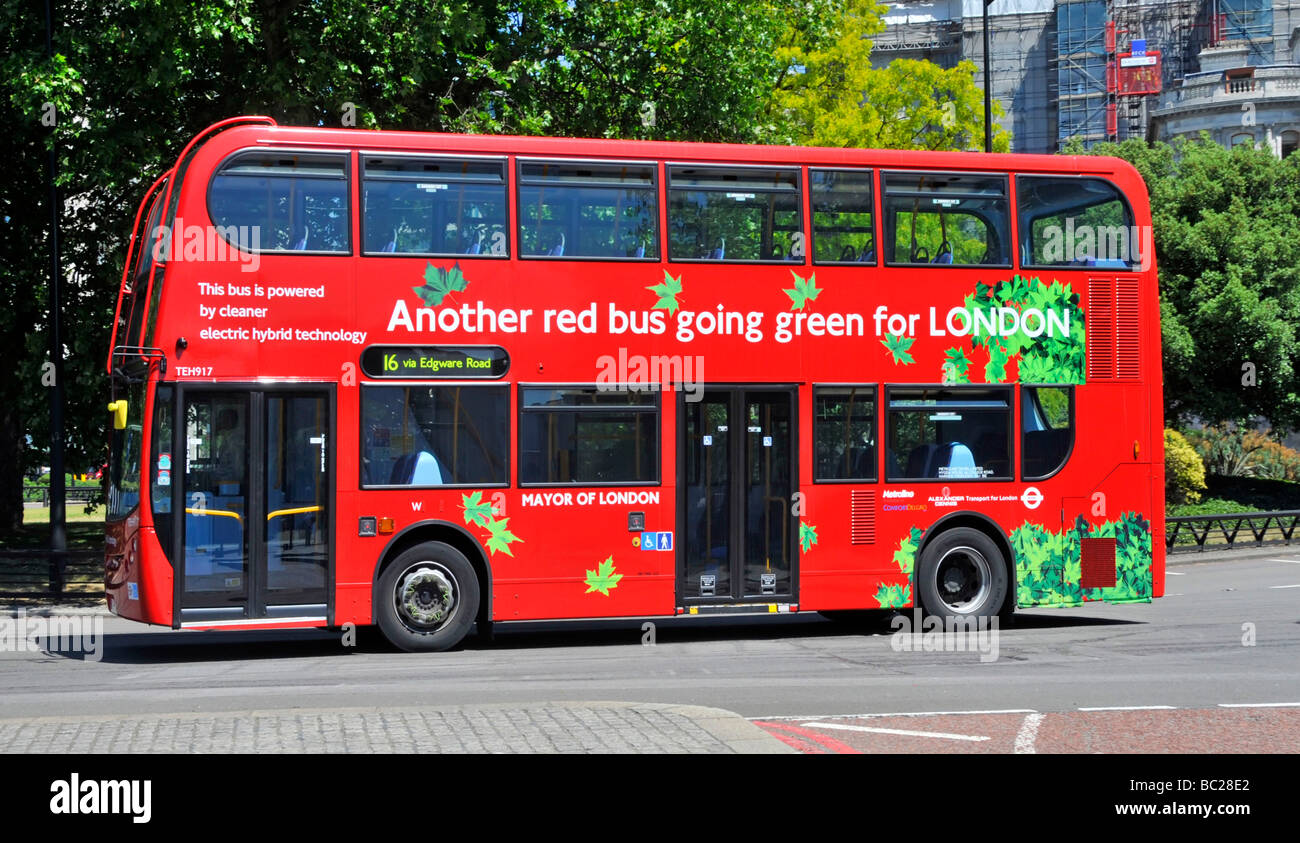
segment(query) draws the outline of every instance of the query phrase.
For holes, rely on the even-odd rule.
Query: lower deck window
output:
[[[1043,479],[1060,471],[1072,450],[1074,432],[1073,389],[1067,386],[1022,386],[1021,403],[1022,429],[1022,469],[1024,480]]]
[[[509,394],[506,386],[367,386],[362,388],[362,486],[391,486],[494,485],[507,483]]]
[[[658,406],[655,394],[650,392],[608,391],[591,387],[566,388],[526,387],[521,389],[520,430],[520,484],[611,483],[634,484],[657,483],[659,479]]]
[[[890,389],[889,394],[888,431],[889,455],[887,471],[891,480],[940,479],[967,480],[1011,480],[1011,392],[1007,389],[973,389],[934,387]]]

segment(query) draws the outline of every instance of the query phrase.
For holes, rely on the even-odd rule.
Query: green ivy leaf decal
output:
[[[601,563],[596,570],[587,569],[585,582],[588,587],[585,593],[597,592],[610,597],[609,590],[616,587],[623,575],[615,573],[615,567],[611,556]]]
[[[462,503],[461,507],[464,512],[464,520],[466,524],[476,524],[482,527],[488,527],[490,522],[494,520],[494,513],[492,503],[482,503],[482,491],[477,491],[471,494],[462,494]]]
[[[653,292],[659,297],[653,309],[666,309],[670,314],[674,314],[679,307],[677,297],[682,291],[682,285],[680,276],[675,279],[665,270],[665,281],[645,288]]]
[[[802,552],[808,552],[812,546],[817,543],[818,538],[815,526],[805,524],[801,521],[799,527],[799,541]]]
[[[964,384],[970,382],[968,374],[971,361],[962,348],[954,347],[945,351],[945,358],[942,367],[942,384]]]
[[[523,542],[506,527],[510,518],[491,519],[485,526],[489,531],[489,536],[486,544],[489,551],[494,555],[498,550],[509,556],[514,556],[508,546],[511,542]]]
[[[908,351],[916,339],[910,337],[905,337],[893,334],[887,334],[881,342],[891,354],[895,364],[909,365],[916,361]]]
[[[990,343],[989,352],[990,359],[985,368],[985,378],[987,383],[1001,383],[1005,381],[1007,376],[1006,369],[1009,359],[1007,352],[1002,346]]]
[[[807,302],[815,300],[823,289],[817,287],[815,280],[815,273],[811,274],[806,280],[797,275],[794,271],[790,271],[795,280],[794,289],[783,289],[783,291],[792,301],[791,310],[803,310]]]
[[[463,291],[467,288],[468,282],[461,271],[457,262],[448,271],[435,267],[431,261],[427,263],[424,275],[425,281],[424,286],[411,288],[430,308],[440,305],[445,297],[453,292]]]
[[[881,582],[875,597],[880,608],[903,608],[911,604],[910,584],[897,584],[887,585]]]

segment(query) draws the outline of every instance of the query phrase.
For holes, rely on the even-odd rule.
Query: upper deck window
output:
[[[1011,266],[1007,177],[975,174],[933,173],[884,173],[883,178],[885,233],[884,242],[886,262],[891,265],[934,264],[961,266]]]
[[[1129,207],[1116,187],[1108,181],[1099,178],[1018,176],[1016,180],[1021,262],[1024,266],[1084,267],[1127,269],[1142,264],[1143,252],[1150,247],[1138,237]]]
[[[811,188],[811,204],[814,262],[818,264],[831,263],[857,263],[874,265],[877,261],[874,226],[873,175],[870,170],[813,170],[809,174]]]
[[[211,218],[225,239],[247,251],[290,251],[339,254],[350,254],[350,234],[347,159],[345,155],[259,150],[238,154],[227,160],[213,178],[209,188],[208,204]]]
[[[507,215],[508,203],[504,160],[367,155],[362,157],[363,237],[365,254],[405,254],[410,255],[508,257]]]
[[[799,170],[795,168],[752,168],[673,165],[668,168],[668,207],[670,259],[675,261],[706,260],[741,262],[804,261],[805,252]]]
[[[522,257],[633,259],[657,260],[659,255],[656,168],[652,163],[616,163],[520,161],[519,168],[519,242]]]

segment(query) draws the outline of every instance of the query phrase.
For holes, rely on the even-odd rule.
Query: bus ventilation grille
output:
[[[871,490],[853,490],[851,494],[851,545],[875,544],[875,492]]]
[[[1088,307],[1086,329],[1086,360],[1088,380],[1137,380],[1141,377],[1140,360],[1140,308],[1138,279],[1090,278],[1088,282]]]
[[[1107,588],[1116,586],[1116,538],[1096,538],[1086,537],[1081,539],[1081,578],[1080,585],[1082,589]]]

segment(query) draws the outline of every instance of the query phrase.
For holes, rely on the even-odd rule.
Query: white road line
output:
[[[804,728],[812,728],[886,734],[978,742],[990,740],[989,736],[977,736],[946,733],[904,730],[831,723],[806,722],[801,724]]]
[[[1282,702],[1278,703],[1255,703],[1233,704],[1218,704],[1220,708],[1248,708],[1261,707],[1265,708],[1274,707],[1300,707],[1300,702]]]
[[[1296,588],[1300,588],[1300,584],[1295,584],[1293,585],[1284,585],[1274,586],[1268,587],[1271,589],[1281,589]]]
[[[1292,559],[1270,558],[1265,561],[1271,561],[1287,563],[1294,564],[1300,564],[1300,559]]]
[[[1046,715],[1039,713],[1034,713],[1026,716],[1016,737],[1013,750],[1015,754],[1036,754],[1035,743],[1039,727]]]
[[[1149,706],[1120,706],[1098,707],[1081,707],[1076,709],[1081,712],[1120,711],[1157,710],[1176,710],[1176,707],[1165,705],[1151,705]]]
[[[779,720],[823,720],[910,717],[972,715],[1025,714],[1036,713],[1034,709],[1006,709],[1002,710],[931,711],[915,712],[871,713],[819,715],[785,715],[762,717],[752,717],[747,719],[768,721]]]
[[[1184,572],[1180,572],[1166,571],[1166,575],[1171,576],[1182,576],[1187,574]]]

